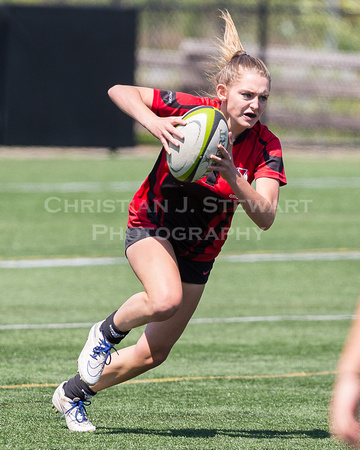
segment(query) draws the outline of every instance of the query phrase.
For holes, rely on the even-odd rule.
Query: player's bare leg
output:
[[[169,319],[177,310],[180,306],[182,301],[182,285],[173,248],[171,244],[164,238],[158,238],[150,237],[141,240],[131,245],[127,251],[127,257],[132,268],[144,287],[146,291],[137,293],[131,297],[119,308],[114,317],[114,322],[119,329],[125,331],[148,323],[161,321]]]
[[[94,386],[99,380],[105,365],[110,363],[112,357],[111,352],[115,343],[120,343],[130,329],[152,322],[160,322],[168,319],[174,315],[181,305],[183,294],[181,281],[176,259],[172,245],[166,239],[157,237],[148,237],[132,244],[127,251],[127,256],[134,271],[144,286],[145,290],[130,297],[117,311],[107,318],[105,322],[100,322],[94,325],[90,331],[86,342],[78,358],[78,369],[81,379],[90,386]]]
[[[106,366],[106,357],[102,351],[102,346],[111,345],[105,337],[103,327],[99,328],[100,322],[91,329],[96,332],[96,338],[92,339],[89,332],[88,342],[99,340],[100,345],[94,347],[90,345],[92,351],[100,352],[102,359],[101,370],[96,381],[89,383],[78,375],[61,384],[54,393],[53,402],[55,408],[62,411],[69,429],[76,431],[92,431],[96,428],[88,421],[84,405],[92,403],[88,400],[99,391],[132,378],[162,363],[166,358],[175,343],[181,335],[197,306],[204,289],[204,285],[182,283],[180,277],[172,246],[166,240],[147,238],[133,244],[128,250],[128,258],[136,274],[143,284],[146,291],[134,295],[118,310],[107,318],[105,322],[112,318],[113,324],[118,331],[122,328],[126,333],[127,329],[149,323],[144,332],[136,344],[112,353]]]
[[[204,289],[204,285],[197,285],[184,283],[183,288],[184,294],[182,306],[170,319],[162,322],[155,322],[148,324],[144,332],[136,344],[119,350],[112,354],[112,358],[110,364],[105,367],[99,381],[92,389],[95,392],[105,389],[135,377],[160,364],[165,360],[173,346],[182,334],[197,307]]]

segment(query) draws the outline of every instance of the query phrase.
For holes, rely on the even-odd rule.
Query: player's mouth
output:
[[[253,120],[258,117],[257,116],[255,113],[249,113],[251,112],[243,114],[246,115],[244,116],[251,120]]]

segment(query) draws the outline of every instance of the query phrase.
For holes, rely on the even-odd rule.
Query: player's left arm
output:
[[[226,149],[220,144],[218,147],[222,154],[222,158],[211,154],[211,158],[216,165],[210,165],[208,169],[217,170],[228,183],[231,188],[238,199],[245,212],[258,227],[264,230],[269,229],[273,223],[275,219],[279,195],[280,182],[277,178],[263,177],[257,178],[255,190],[242,176],[236,168],[233,162],[232,155],[232,146],[230,141],[228,149]]]
[[[279,180],[265,177],[257,179],[255,189],[237,172],[236,179],[229,184],[235,194],[238,198],[243,209],[253,222],[260,228],[264,230],[269,229],[275,220],[277,207],[279,196]]]

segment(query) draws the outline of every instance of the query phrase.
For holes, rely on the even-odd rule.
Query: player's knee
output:
[[[181,306],[182,300],[182,292],[169,292],[169,291],[152,299],[151,304],[152,312],[152,316],[154,321],[164,321],[170,318],[178,311]]]
[[[152,352],[150,363],[151,368],[154,368],[162,364],[167,358],[169,354],[171,349],[166,348],[164,347],[165,348],[160,348]]]
[[[147,371],[158,366],[164,362],[167,358],[171,350],[172,346],[165,341],[160,341],[157,345],[151,344],[150,347],[147,345],[143,345],[143,341],[144,340],[140,339],[135,348],[135,354],[137,358],[138,365]]]

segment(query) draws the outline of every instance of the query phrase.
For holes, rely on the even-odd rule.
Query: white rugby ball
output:
[[[226,149],[228,144],[228,135],[229,131],[226,119],[223,113],[215,107],[209,106],[200,106],[192,109],[186,113],[183,117],[187,124],[178,126],[185,139],[174,138],[180,142],[180,146],[176,146],[170,143],[171,155],[167,154],[167,161],[170,172],[175,178],[181,181],[192,182],[196,181],[204,177],[211,171],[206,168],[210,164],[214,164],[210,159],[211,153],[221,157],[222,155],[217,147],[220,142]]]

